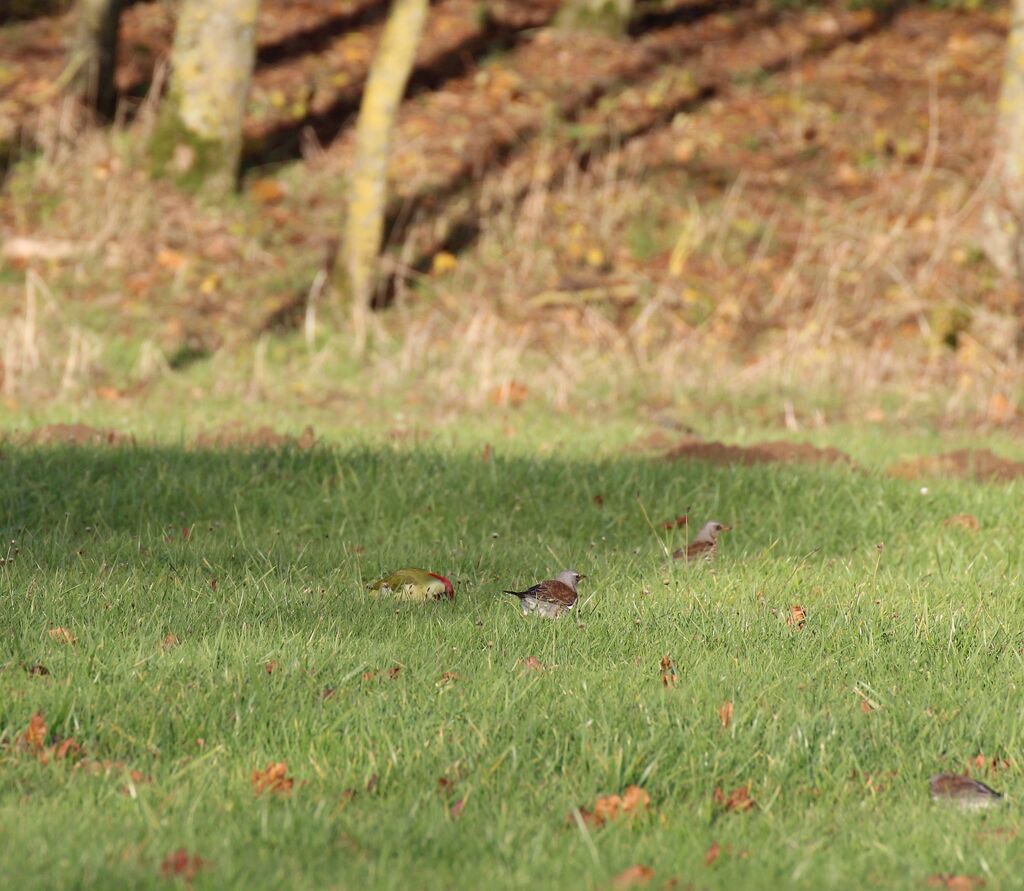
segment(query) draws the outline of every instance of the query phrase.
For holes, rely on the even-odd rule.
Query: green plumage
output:
[[[454,594],[443,578],[439,578],[424,569],[408,568],[395,571],[377,580],[367,587],[372,595],[387,594],[400,601],[421,602],[440,600],[447,596],[454,599]]]

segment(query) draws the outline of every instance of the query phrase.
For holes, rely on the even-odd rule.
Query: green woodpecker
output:
[[[454,587],[449,579],[441,575],[421,569],[414,568],[398,569],[367,586],[372,595],[390,594],[397,600],[412,602],[420,602],[437,601],[443,598],[454,600],[455,596]]]

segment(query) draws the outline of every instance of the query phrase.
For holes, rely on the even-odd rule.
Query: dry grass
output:
[[[6,188],[14,200],[2,221],[4,233],[71,247],[61,260],[28,259],[25,275],[0,278],[3,393],[8,402],[89,398],[99,391],[142,392],[160,383],[255,401],[320,398],[339,389],[378,401],[398,401],[408,413],[450,417],[509,400],[512,381],[528,399],[565,411],[687,415],[725,407],[795,429],[843,420],[926,418],[945,423],[1014,424],[1023,387],[1019,318],[1008,288],[986,257],[983,214],[992,186],[985,139],[964,145],[964,130],[988,113],[962,102],[938,66],[910,78],[880,118],[898,147],[874,175],[842,160],[858,150],[856,129],[833,130],[806,162],[807,134],[836,117],[827,104],[851,60],[838,58],[751,86],[738,84],[712,103],[554,180],[540,169],[527,194],[512,177],[485,178],[476,197],[480,233],[473,248],[427,275],[404,269],[393,309],[376,317],[366,350],[348,334],[344,313],[324,300],[305,313],[295,339],[259,333],[268,313],[311,286],[327,238],[336,233],[344,184],[326,180],[316,163],[278,172],[284,198],[263,204],[252,193],[219,207],[204,206],[147,177],[142,150],[151,110],[105,134],[81,129],[65,105],[38,121],[39,156],[15,170]],[[741,152],[732,128],[752,111],[768,109],[773,145]],[[404,268],[428,219],[389,252],[389,268]],[[852,122],[871,94],[854,80],[843,96]],[[195,350],[201,362],[171,374],[183,350]],[[970,94],[989,102],[992,85],[982,78]],[[875,52],[886,53],[900,36],[883,35]],[[953,27],[938,17],[928,27]]]

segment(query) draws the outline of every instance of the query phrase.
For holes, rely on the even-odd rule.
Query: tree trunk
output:
[[[255,57],[255,35],[259,0],[181,0],[171,60],[171,81],[150,146],[154,172],[159,175],[171,175],[183,185],[217,194],[229,191],[236,183],[243,121]]]
[[[77,95],[102,118],[111,119],[115,113],[117,99],[114,80],[116,66],[120,16],[125,0],[76,0],[75,23],[69,62],[72,86]]]
[[[346,276],[352,307],[353,322],[358,343],[365,338],[368,311],[376,286],[377,261],[381,250],[387,195],[387,170],[392,136],[397,110],[405,91],[427,15],[428,0],[393,0],[387,22],[367,80],[356,127],[356,153],[350,180],[348,210],[343,244],[344,262],[339,265],[340,272]]]
[[[1013,0],[1012,23],[1007,42],[998,114],[996,149],[998,176],[996,194],[990,202],[985,215],[988,226],[987,253],[996,266],[1005,274],[1015,278],[1020,289],[1024,292],[1024,0]]]
[[[619,36],[624,35],[633,11],[634,0],[564,0],[557,18],[558,26],[572,30],[589,30]]]

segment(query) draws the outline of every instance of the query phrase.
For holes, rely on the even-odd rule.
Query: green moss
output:
[[[158,120],[149,144],[150,171],[152,176],[170,178],[181,187],[190,191],[199,191],[214,185],[218,188],[230,186],[234,181],[234,173],[225,170],[226,146],[215,140],[203,139],[188,129],[178,113],[176,102],[171,98],[166,102]],[[178,168],[174,158],[183,151],[192,153],[188,163]]]

